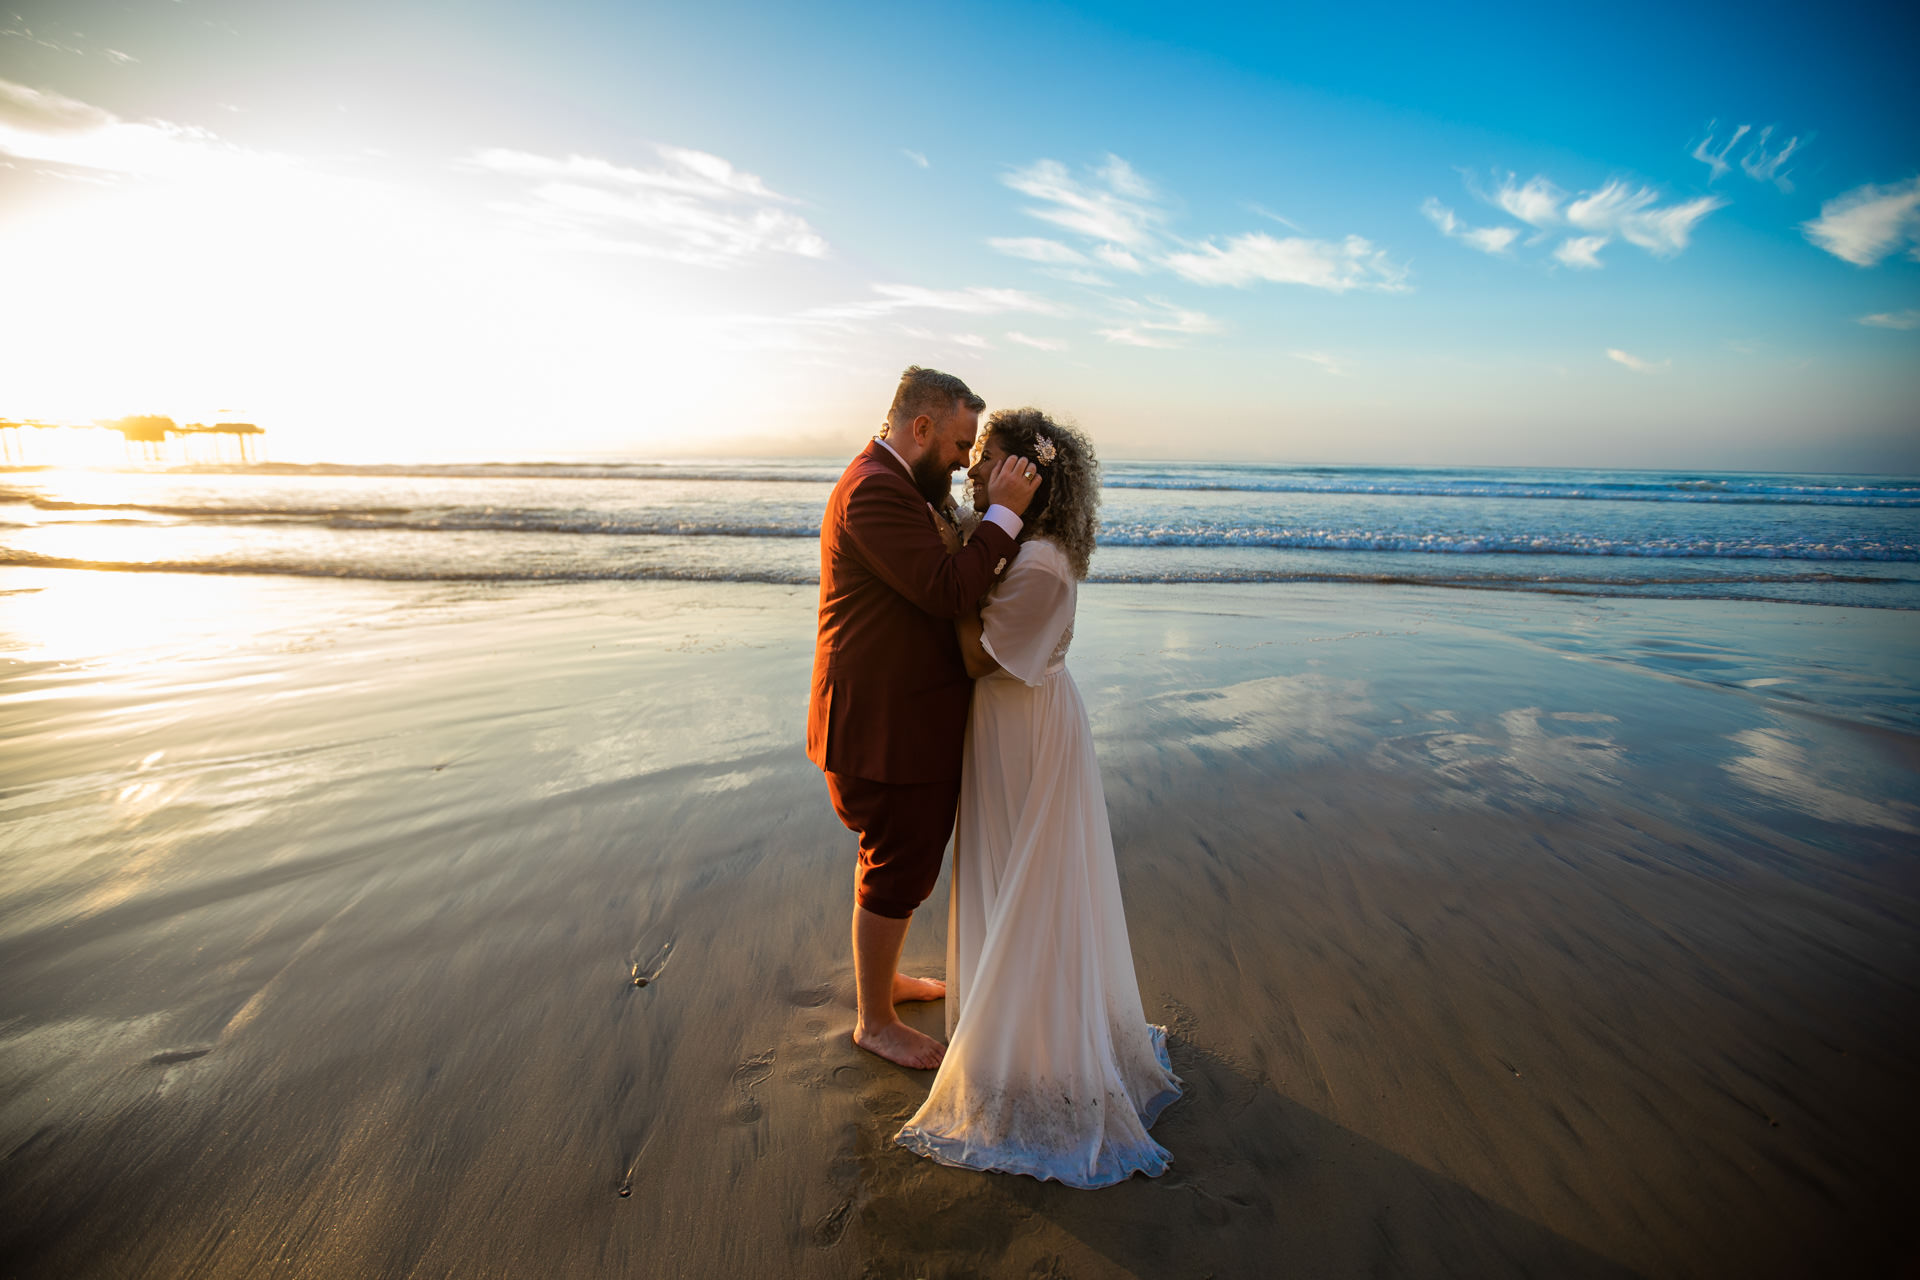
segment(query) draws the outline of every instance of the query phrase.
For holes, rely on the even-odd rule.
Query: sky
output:
[[[1913,6],[1480,6],[850,5],[201,0],[0,4],[0,416],[85,421],[136,413],[260,423],[272,458],[346,460],[849,453],[878,427],[900,369],[913,362],[960,373],[994,408],[1032,404],[1079,423],[1108,456],[1347,463],[1920,473],[1920,16]]]

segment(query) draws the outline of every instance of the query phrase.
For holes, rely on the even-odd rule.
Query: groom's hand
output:
[[[1004,506],[1017,515],[1023,516],[1040,483],[1039,471],[1035,463],[1028,459],[1009,455],[997,464],[987,479],[987,504]]]

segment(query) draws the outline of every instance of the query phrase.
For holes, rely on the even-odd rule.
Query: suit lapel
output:
[[[895,475],[912,486],[913,482],[910,472],[890,448],[876,438],[870,441],[863,454],[870,459],[877,460]]]
[[[862,456],[879,462],[892,474],[907,483],[917,497],[925,502],[925,495],[921,494],[909,471],[891,449],[876,438],[870,441]],[[937,531],[943,527],[958,532],[958,523],[948,512],[928,501],[926,505]]]

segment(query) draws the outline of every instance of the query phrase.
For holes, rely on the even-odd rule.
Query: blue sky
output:
[[[520,456],[605,451],[842,453],[870,431],[906,362],[952,368],[996,405],[1034,403],[1079,420],[1113,456],[1251,457],[1306,461],[1920,471],[1920,91],[1909,66],[1920,20],[1885,7],[1317,7],[1310,12],[1129,6],[787,6],[63,3],[0,10],[0,259],[17,303],[0,322],[0,415],[241,414],[268,426],[279,456]]]

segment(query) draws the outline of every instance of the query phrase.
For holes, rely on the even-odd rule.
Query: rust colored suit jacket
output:
[[[938,782],[959,778],[971,689],[952,622],[984,595],[1015,550],[1015,540],[996,524],[983,521],[963,549],[949,556],[929,505],[897,458],[876,440],[850,463],[829,499],[822,525],[820,604],[807,733],[807,757],[823,770],[886,783]]]

